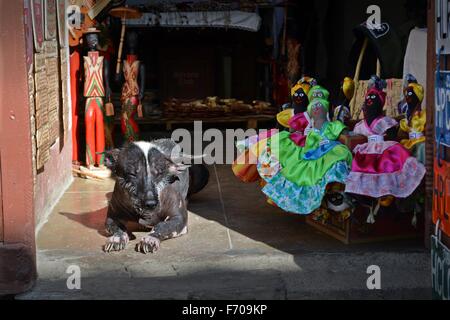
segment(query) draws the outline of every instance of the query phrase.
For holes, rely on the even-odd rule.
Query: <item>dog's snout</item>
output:
[[[157,201],[155,200],[148,200],[145,202],[145,206],[149,209],[154,209],[157,205]]]

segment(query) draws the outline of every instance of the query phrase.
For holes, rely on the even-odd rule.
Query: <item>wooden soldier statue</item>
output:
[[[123,62],[122,74],[120,74],[115,80],[120,81],[123,74],[123,82],[121,96],[122,111],[121,112],[121,129],[126,141],[135,141],[139,139],[139,128],[136,122],[136,116],[143,117],[142,102],[145,91],[145,66],[138,58],[136,51],[138,44],[138,37],[136,32],[132,31],[127,34],[126,40],[128,51],[126,58]]]
[[[87,30],[86,35],[87,46],[89,50],[87,56],[83,56],[84,64],[84,97],[86,98],[85,113],[86,145],[86,163],[89,170],[99,171],[106,170],[104,163],[105,139],[105,129],[104,122],[105,116],[104,99],[105,95],[109,99],[111,93],[109,85],[109,69],[108,62],[102,58],[97,50],[98,42],[98,35],[99,31],[94,28]]]

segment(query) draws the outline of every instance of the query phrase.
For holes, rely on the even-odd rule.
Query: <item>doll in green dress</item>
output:
[[[349,173],[352,160],[352,155],[346,146],[337,141],[345,126],[339,121],[330,122],[328,118],[329,102],[317,97],[308,106],[307,111],[312,123],[312,127],[307,136],[305,144],[300,153],[294,153],[288,156],[284,153],[283,162],[276,158],[280,153],[280,146],[275,137],[269,140],[270,146],[261,157],[261,161],[258,164],[258,171],[269,163],[277,163],[279,169],[270,176],[266,175],[262,176],[267,183],[262,190],[276,205],[286,211],[299,214],[308,214],[319,208],[326,191],[326,186],[331,183],[344,183]]]

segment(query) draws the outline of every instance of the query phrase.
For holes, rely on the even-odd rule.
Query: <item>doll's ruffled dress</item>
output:
[[[425,164],[425,136],[424,134],[426,122],[426,111],[419,111],[414,114],[411,119],[409,123],[407,119],[402,119],[400,122],[400,129],[409,135],[409,138],[401,140],[400,143],[411,152],[411,153],[417,160],[423,164]]]
[[[259,158],[257,166],[260,175],[266,183],[262,190],[264,194],[274,202],[277,206],[286,211],[299,214],[308,214],[320,207],[327,185],[331,183],[344,183],[349,172],[352,158],[350,151],[337,140],[345,126],[340,122],[326,122],[321,130],[310,129],[302,148],[289,138],[287,140],[282,133],[272,136],[267,142],[267,146]]]
[[[280,146],[281,153],[284,155],[293,152],[299,155],[306,141],[306,134],[311,127],[311,122],[307,112],[301,113],[294,115],[292,109],[287,109],[277,114],[277,119],[280,124],[287,128],[291,128],[293,132],[283,131],[279,132],[276,128],[268,131],[264,131],[259,134],[237,142],[236,146],[241,155],[237,158],[232,167],[235,176],[244,182],[256,182],[259,178],[256,164],[261,154],[266,150],[269,139],[276,135],[277,142]]]
[[[412,194],[419,185],[425,173],[425,168],[416,158],[411,156],[409,151],[401,144],[395,141],[384,141],[384,134],[391,128],[397,126],[397,121],[389,117],[381,116],[373,121],[370,127],[364,119],[355,126],[354,133],[364,135],[368,137],[368,142],[355,147],[351,173],[347,176],[345,192],[368,196],[375,198],[391,195],[400,198],[405,198]]]
[[[262,191],[275,205],[288,212],[300,214],[308,214],[320,207],[327,185],[331,183],[344,183],[350,171],[352,156],[348,148],[337,141],[342,131],[346,127],[340,122],[325,122],[321,130],[313,129],[311,120],[307,112],[294,114],[292,109],[287,109],[277,115],[278,122],[283,126],[291,129],[291,132],[285,131],[270,130],[237,142],[236,146],[241,153],[240,163],[233,164],[233,173],[244,182],[255,181],[255,167],[259,177],[263,179]],[[244,172],[248,173],[247,177]]]

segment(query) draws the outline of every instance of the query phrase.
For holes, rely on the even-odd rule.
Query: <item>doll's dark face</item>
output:
[[[382,114],[382,108],[383,110],[382,102],[380,98],[377,94],[373,93],[368,95],[367,96],[364,103],[363,108],[364,117],[367,118],[372,118],[372,119]]]
[[[127,35],[126,39],[127,43],[127,47],[132,50],[136,49],[136,48],[138,44],[138,36],[136,32],[132,31],[130,31]]]
[[[407,106],[415,107],[419,102],[419,100],[413,89],[410,87],[408,87],[405,91],[404,93],[406,102],[409,105]]]
[[[405,100],[407,104],[407,108],[406,113],[407,118],[409,119],[416,108],[420,103],[420,102],[417,96],[414,91],[411,87],[408,87],[404,92]]]
[[[302,105],[306,103],[307,105],[308,101],[307,96],[304,91],[303,89],[299,89],[293,94],[292,98],[294,103],[298,105]]]
[[[309,101],[307,96],[303,89],[298,89],[292,96],[294,108],[294,114],[296,114],[301,113],[306,111]]]

